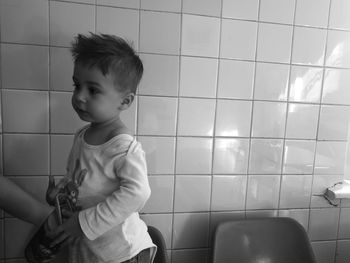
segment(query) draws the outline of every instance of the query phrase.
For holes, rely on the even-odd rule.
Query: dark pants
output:
[[[150,248],[143,250],[138,254],[132,258],[126,261],[122,262],[123,263],[150,263],[151,261],[151,252]]]

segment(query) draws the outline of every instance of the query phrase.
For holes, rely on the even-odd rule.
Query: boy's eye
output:
[[[76,90],[80,89],[80,85],[76,83],[73,83],[73,86],[75,89]]]
[[[97,88],[93,87],[89,87],[89,89],[88,89],[90,94],[94,95],[99,93],[99,90]]]

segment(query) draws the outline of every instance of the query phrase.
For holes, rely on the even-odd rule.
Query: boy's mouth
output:
[[[84,110],[77,106],[75,106],[75,109],[78,114],[83,114],[84,115],[89,113],[85,110]]]

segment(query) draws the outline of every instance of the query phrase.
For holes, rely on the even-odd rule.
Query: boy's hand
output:
[[[50,237],[51,237],[53,241],[51,242],[50,247],[54,247],[55,245],[59,244],[64,246],[68,241],[68,240],[74,238],[80,237],[84,236],[82,231],[79,223],[78,212],[71,212],[67,210],[62,210],[62,214],[64,218],[68,218],[68,219],[64,221],[64,223],[48,233]]]

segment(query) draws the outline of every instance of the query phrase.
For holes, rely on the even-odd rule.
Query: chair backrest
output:
[[[315,257],[313,253],[311,245],[305,230],[295,219],[281,217],[279,218],[272,218],[250,219],[231,221],[222,223],[217,226],[213,240],[212,259],[212,263],[255,263],[259,262],[278,263],[316,263]]]
[[[166,245],[163,237],[161,232],[156,228],[152,226],[148,226],[148,232],[153,242],[157,247],[157,251],[155,256],[154,263],[168,263],[168,257],[166,249]]]

